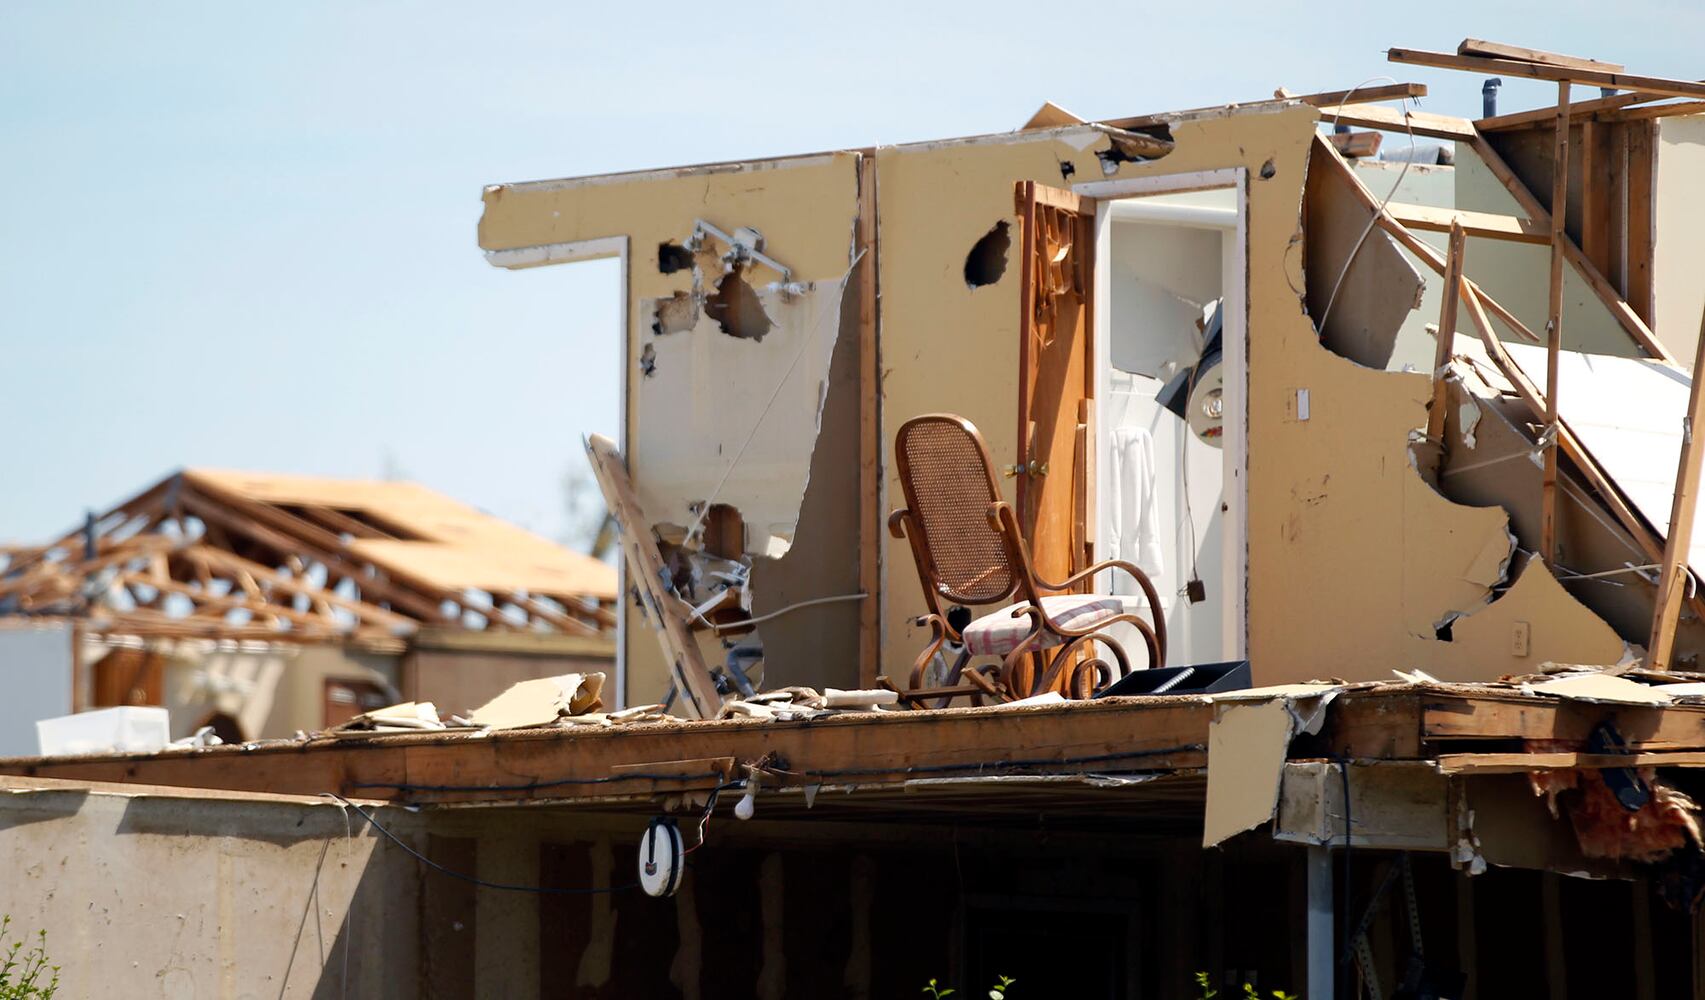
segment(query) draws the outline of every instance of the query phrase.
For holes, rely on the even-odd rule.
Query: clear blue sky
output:
[[[663,2],[138,4],[2,0],[0,21],[0,539],[31,540],[71,527],[85,507],[103,508],[178,466],[202,465],[376,478],[390,468],[550,536],[564,530],[559,480],[580,458],[579,435],[617,426],[617,272],[609,261],[508,274],[486,266],[474,240],[483,184],[997,131],[1016,127],[1046,98],[1092,118],[1263,98],[1276,86],[1333,90],[1383,73],[1432,85],[1427,110],[1472,115],[1479,107],[1478,77],[1387,65],[1386,46],[1450,49],[1465,34],[1596,56],[1651,74],[1705,78],[1705,6],[1696,2],[1392,3],[1346,10],[1281,3],[1105,4],[1094,21],[1033,3],[673,4]],[[1506,88],[1505,108],[1543,104],[1552,92],[1533,84]]]

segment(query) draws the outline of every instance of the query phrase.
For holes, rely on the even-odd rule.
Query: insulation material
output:
[[[631,431],[633,476],[647,515],[655,521],[683,526],[692,525],[707,498],[737,509],[748,526],[748,551],[774,555],[785,551],[795,531],[819,425],[831,359],[839,332],[843,282],[815,282],[800,294],[787,294],[772,286],[754,290],[770,326],[761,338],[731,336],[709,310],[699,309],[694,326],[679,333],[646,333],[655,369],[634,386],[635,403],[648,417]],[[642,300],[641,312],[653,312],[670,299]]]
[[[1350,180],[1340,170],[1310,169],[1305,200],[1305,254],[1308,310],[1321,328],[1321,343],[1333,352],[1370,368],[1383,369],[1390,363],[1399,330],[1410,313],[1419,306],[1425,285],[1421,274],[1389,236],[1376,228],[1369,232],[1372,215],[1351,193]],[[1317,146],[1314,156],[1334,155]]]
[[[1203,847],[1211,847],[1273,818],[1278,809],[1289,742],[1299,732],[1317,732],[1324,720],[1325,710],[1338,688],[1327,684],[1297,684],[1270,688],[1246,690],[1215,697],[1216,713],[1209,726],[1207,791],[1204,818]]]
[[[1701,846],[1701,832],[1698,819],[1699,807],[1689,796],[1657,780],[1655,768],[1647,767],[1634,769],[1650,791],[1650,799],[1637,810],[1629,811],[1618,800],[1598,769],[1559,769],[1530,772],[1528,779],[1532,792],[1543,799],[1552,817],[1567,816],[1582,854],[1587,858],[1649,862],[1661,861],[1678,849]],[[1530,740],[1525,743],[1530,752],[1573,751],[1579,747],[1566,741]]]

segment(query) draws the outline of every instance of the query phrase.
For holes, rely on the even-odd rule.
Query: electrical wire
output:
[[[828,603],[864,599],[869,595],[860,591],[859,593],[823,597],[797,602],[760,616],[724,624],[715,624],[704,618],[702,612],[695,612],[692,619],[702,623],[715,632],[742,629],[780,617],[795,610]]]
[[[327,792],[320,795],[335,799],[358,814],[374,829],[417,860],[444,875],[488,889],[504,891],[524,892],[546,895],[593,895],[614,893],[639,888],[640,882],[635,882],[605,887],[556,887],[524,885],[492,882],[448,868],[416,850],[379,823],[373,816],[359,806],[338,794]]]

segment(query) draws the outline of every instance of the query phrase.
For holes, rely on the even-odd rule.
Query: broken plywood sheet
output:
[[[689,526],[708,497],[737,509],[748,528],[748,551],[779,557],[791,543],[808,479],[810,462],[820,423],[831,359],[839,332],[844,280],[815,282],[796,295],[771,285],[754,290],[750,308],[761,309],[763,335],[736,336],[706,308],[695,309],[691,328],[641,334],[651,357],[644,375],[634,384],[634,403],[645,417],[630,431],[632,475],[645,510],[653,522]],[[641,312],[654,315],[676,299],[642,299]]]
[[[1559,405],[1562,418],[1644,518],[1667,537],[1691,382],[1684,370],[1661,361],[1564,351],[1559,354]],[[1511,356],[1542,392],[1547,392],[1547,352],[1537,345],[1507,344]],[[1705,564],[1705,536],[1696,534],[1688,554],[1688,563],[1697,573]]]

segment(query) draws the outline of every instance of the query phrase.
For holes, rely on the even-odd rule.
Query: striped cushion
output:
[[[1006,655],[1016,648],[1035,626],[1035,619],[1029,615],[1012,616],[1015,610],[1027,606],[1029,602],[1019,602],[978,619],[965,628],[963,636],[967,650],[975,655]],[[1066,594],[1041,598],[1042,607],[1048,618],[1060,626],[1078,630],[1089,628],[1123,612],[1122,599],[1113,596]],[[1038,645],[1044,648],[1059,645],[1065,640],[1045,631]]]

